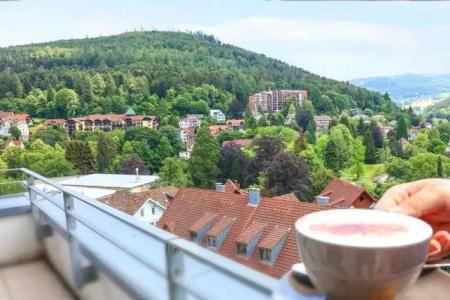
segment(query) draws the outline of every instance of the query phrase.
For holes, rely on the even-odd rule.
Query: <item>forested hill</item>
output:
[[[317,112],[335,114],[344,109],[356,107],[388,111],[395,107],[387,96],[348,84],[324,78],[272,58],[219,42],[210,35],[159,31],[125,33],[116,36],[59,41],[38,44],[0,48],[0,110],[25,111],[34,116],[47,117],[66,117],[96,113],[123,113],[127,106],[132,106],[137,113],[156,114],[162,119],[189,113],[206,113],[208,108],[220,108],[232,116],[244,110],[248,95],[263,90],[279,88],[288,89],[300,88],[308,90]]]

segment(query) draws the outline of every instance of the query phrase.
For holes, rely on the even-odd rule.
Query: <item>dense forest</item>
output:
[[[266,89],[306,89],[317,113],[336,114],[343,110],[356,107],[390,113],[395,107],[388,96],[356,87],[348,83],[327,79],[272,58],[223,43],[210,36],[199,33],[163,32],[154,31],[125,33],[117,36],[68,40],[39,44],[9,47],[0,49],[0,110],[20,112],[24,111],[35,117],[67,117],[97,113],[123,113],[129,105],[139,114],[156,114],[163,125],[175,123],[174,118],[189,113],[206,113],[209,108],[222,109],[229,116],[240,116],[245,108],[248,95]]]

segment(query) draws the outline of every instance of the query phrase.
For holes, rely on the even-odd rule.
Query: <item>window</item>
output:
[[[143,207],[140,211],[140,212],[141,217],[145,217],[144,216],[145,211]]]
[[[259,257],[260,261],[267,262],[271,262],[271,257],[272,251],[268,249],[259,249]]]
[[[155,207],[152,207],[152,213],[154,216],[155,212]]]
[[[216,238],[212,236],[208,236],[208,246],[212,247],[216,247]]]
[[[243,243],[237,243],[237,253],[238,255],[247,256],[247,245]]]
[[[197,238],[197,234],[194,232],[190,232],[190,240],[195,241]]]

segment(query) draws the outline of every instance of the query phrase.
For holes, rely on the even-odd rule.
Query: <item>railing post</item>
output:
[[[178,285],[177,282],[182,282],[185,276],[184,272],[184,268],[183,257],[181,251],[176,247],[167,242],[166,245],[166,252],[167,272],[168,282],[169,300],[184,300],[188,299],[186,290]]]
[[[34,176],[29,175],[27,178],[26,188],[28,192],[31,207],[33,226],[35,234],[38,239],[42,239],[52,234],[52,230],[50,226],[46,222],[42,216],[40,212],[38,207],[36,206],[37,196],[36,192],[33,189],[35,182]]]
[[[86,283],[92,280],[96,277],[94,269],[90,266],[83,267],[82,257],[79,243],[76,239],[72,234],[76,229],[77,226],[75,217],[72,216],[70,212],[74,210],[74,197],[67,193],[63,192],[64,206],[66,221],[66,226],[68,237],[70,259],[73,275],[74,282],[77,289],[81,289],[84,285]]]

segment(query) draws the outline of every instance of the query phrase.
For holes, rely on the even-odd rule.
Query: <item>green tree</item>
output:
[[[403,138],[408,139],[408,124],[405,116],[401,115],[398,120],[397,124],[396,133],[396,138],[399,139]]]
[[[308,143],[313,144],[317,143],[316,142],[316,130],[314,125],[312,124],[315,122],[310,122],[307,127],[306,134],[307,139]]]
[[[409,159],[413,172],[412,173],[411,180],[416,180],[437,177],[437,155],[430,153],[419,153]]]
[[[190,181],[188,175],[188,164],[186,161],[176,157],[167,157],[163,162],[163,164],[159,174],[163,183],[166,185],[178,187],[182,187],[190,185]]]
[[[370,130],[367,130],[365,135],[364,136],[364,141],[363,141],[365,148],[365,162],[369,164],[373,164],[377,162],[377,152],[375,147],[373,138]]]
[[[94,173],[96,169],[95,160],[90,147],[88,143],[81,141],[76,140],[70,141],[67,145],[65,155],[67,161],[71,162],[75,168],[78,174],[87,174]]]
[[[342,165],[340,161],[340,156],[338,152],[337,145],[334,139],[330,139],[326,145],[324,153],[324,162],[326,167],[331,169],[332,170],[336,173],[342,168]]]
[[[98,136],[97,145],[97,153],[96,158],[97,164],[97,168],[100,173],[107,171],[108,167],[112,162],[118,151],[117,146],[118,146],[116,142],[112,136],[104,133],[102,133]]]
[[[443,177],[443,170],[442,159],[440,155],[438,156],[437,165],[437,176],[441,178]]]
[[[217,167],[220,157],[220,148],[216,141],[209,131],[208,126],[202,126],[198,131],[195,144],[192,153],[191,157],[188,162],[190,176],[194,186],[204,188],[209,188],[213,187],[220,172],[218,165]]]
[[[64,144],[68,139],[66,130],[60,126],[54,125],[42,130],[40,130],[35,133],[33,137],[35,139],[40,139],[44,141],[44,143],[48,144],[49,145],[54,146],[59,143],[60,144]]]
[[[76,115],[77,111],[78,111],[80,106],[80,102],[76,93],[76,92],[70,89],[65,88],[58,91],[55,96],[55,112],[57,117],[70,118]]]
[[[21,136],[21,132],[18,128],[17,126],[13,125],[9,128],[8,132],[14,140],[19,140]]]
[[[359,180],[363,174],[364,170],[364,165],[365,155],[366,149],[364,145],[360,138],[356,138],[354,141],[354,148],[353,163],[356,175],[356,179]]]
[[[354,140],[348,128],[341,124],[339,124],[330,130],[329,140],[325,149],[324,157],[325,165],[326,167],[331,169],[336,172],[350,166],[353,155],[354,150],[353,148]]]

